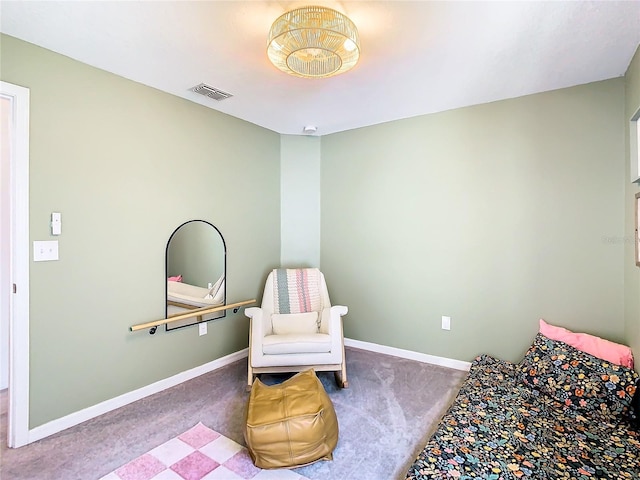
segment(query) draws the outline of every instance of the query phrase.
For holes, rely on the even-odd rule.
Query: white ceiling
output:
[[[378,123],[623,76],[640,41],[640,1],[465,2],[451,1],[308,1],[14,1],[0,1],[0,31],[152,87],[165,91],[283,134],[301,134],[305,124],[318,126],[317,136]],[[273,20],[288,9],[310,4],[321,4],[345,12],[359,28],[362,53],[360,61],[352,71],[327,79],[303,79],[286,75],[271,65],[266,56],[266,36]],[[203,82],[235,95],[221,103],[189,91],[191,87]]]

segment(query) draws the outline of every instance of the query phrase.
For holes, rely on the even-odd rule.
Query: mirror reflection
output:
[[[220,231],[212,224],[202,220],[191,220],[179,226],[172,234],[167,244],[166,253],[166,277],[167,281],[166,302],[166,317],[198,308],[224,305],[226,301],[226,245]],[[221,311],[177,321],[166,325],[166,330],[172,330],[202,322],[224,317],[227,311]]]

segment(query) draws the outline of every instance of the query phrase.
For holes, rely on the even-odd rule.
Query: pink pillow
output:
[[[180,275],[176,276],[168,277],[168,281],[181,282],[182,280],[182,275]]]
[[[577,349],[604,360],[633,369],[634,365],[633,355],[631,349],[627,346],[609,341],[595,336],[584,333],[575,333],[567,329],[547,324],[543,319],[539,319],[539,332],[543,335],[553,340],[561,341],[572,346]]]

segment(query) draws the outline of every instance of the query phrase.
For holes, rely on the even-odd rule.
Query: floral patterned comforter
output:
[[[531,349],[546,345],[550,348],[527,353],[531,363],[523,366],[526,362],[517,365],[488,356],[477,357],[473,363],[468,377],[451,408],[443,418],[438,429],[407,472],[406,480],[433,479],[546,479],[550,480],[561,479],[640,479],[640,434],[622,414],[608,417],[601,413],[608,412],[604,404],[598,404],[596,416],[584,409],[580,398],[575,409],[572,400],[577,394],[592,398],[602,393],[582,384],[576,388],[564,377],[564,384],[556,377],[549,382],[563,398],[557,398],[545,391],[531,386],[532,378],[545,368],[536,368],[548,355],[551,367],[575,373],[576,382],[584,382],[592,365],[582,357],[577,367],[574,352],[570,350],[571,362],[559,357],[557,349],[565,351],[565,344],[551,341],[539,335]],[[634,395],[637,373],[624,371],[624,375],[612,375],[620,383],[612,388],[610,377],[605,390],[610,389],[616,399]],[[521,379],[523,370],[528,374],[529,385]]]

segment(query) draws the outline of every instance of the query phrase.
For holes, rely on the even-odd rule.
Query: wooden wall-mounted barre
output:
[[[172,300],[168,300],[167,302],[167,306],[175,306],[188,310],[192,310],[200,308],[204,308],[184,303],[177,302]],[[201,322],[204,320],[203,319],[202,315],[198,315],[197,318],[197,322]],[[234,308],[234,312],[235,314],[235,310]],[[170,314],[169,319],[171,316]]]
[[[148,328],[152,328],[161,325],[188,318],[195,317],[224,310],[233,309],[237,311],[239,307],[257,302],[254,299],[238,302],[232,304],[222,305],[211,307],[204,307],[192,310],[188,312],[179,314],[172,315],[165,319],[134,325],[129,328],[131,332]]]

